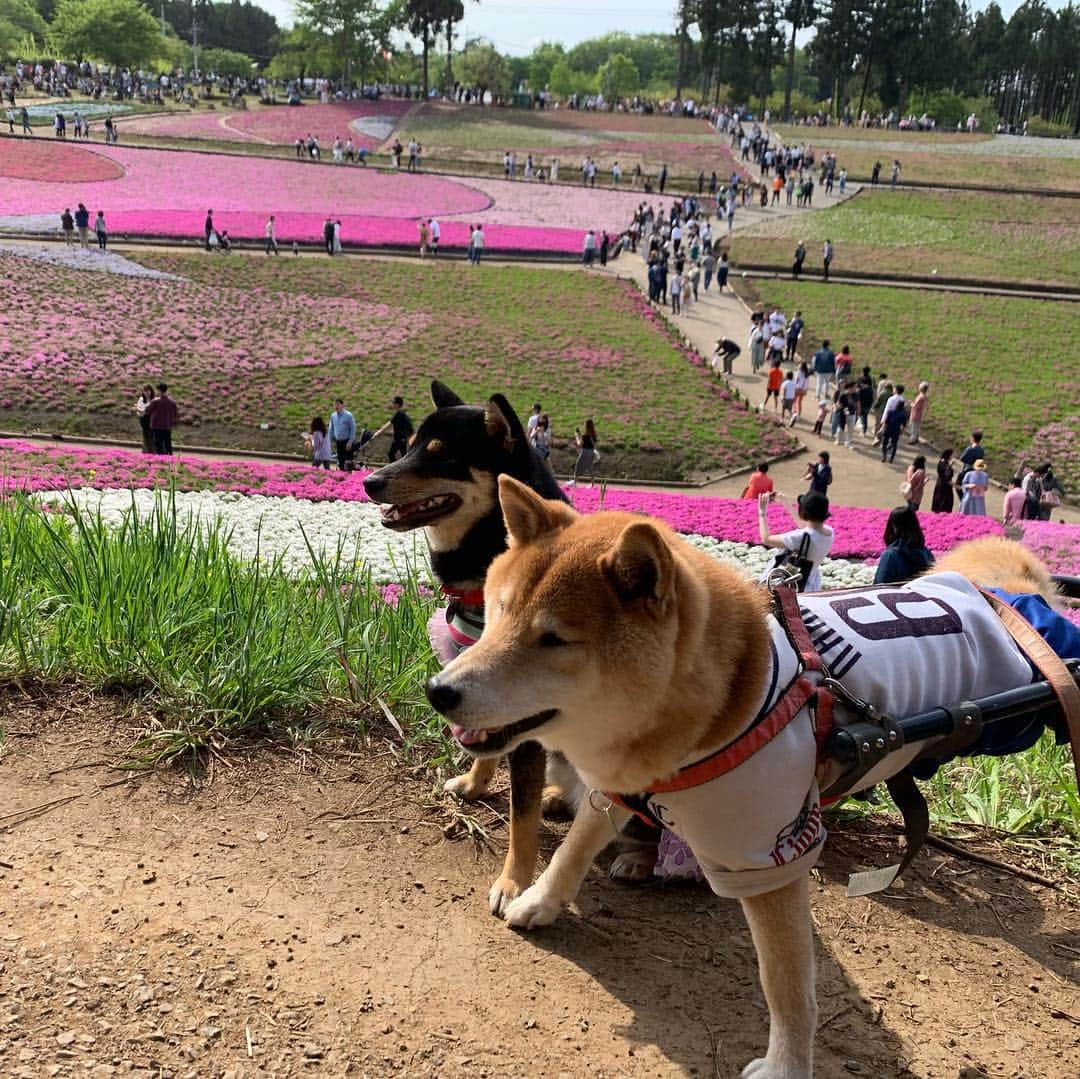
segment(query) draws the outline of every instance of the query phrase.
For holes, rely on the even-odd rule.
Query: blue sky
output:
[[[466,17],[460,28],[461,40],[470,37],[484,37],[492,41],[499,50],[509,55],[527,55],[540,41],[559,41],[570,47],[582,40],[615,31],[632,33],[671,32],[674,26],[675,0],[539,0],[483,0],[465,0]],[[255,0],[285,23],[292,22],[293,0]],[[998,0],[1006,18],[1020,5],[1021,0]],[[1063,8],[1068,0],[1049,0],[1048,6],[1054,9]],[[986,3],[975,3],[977,8],[985,7]]]

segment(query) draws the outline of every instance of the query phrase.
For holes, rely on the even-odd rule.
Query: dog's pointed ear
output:
[[[649,521],[631,523],[622,532],[614,548],[600,558],[601,569],[612,584],[621,601],[626,602],[641,599],[657,601],[663,607],[670,596],[674,586],[674,560],[668,542],[660,531]]]
[[[515,411],[504,395],[497,393],[490,398],[488,407],[497,409],[503,420],[508,431],[509,444],[507,448],[513,451],[523,451],[528,449],[528,441],[521,423]]]
[[[459,406],[465,403],[444,384],[437,380],[433,380],[431,384],[431,396],[434,407],[438,409]]]
[[[530,487],[506,474],[499,476],[499,490],[500,502],[510,541],[512,546],[525,544],[548,532],[567,527],[577,516],[576,512],[564,503],[544,499]]]
[[[523,444],[519,440],[524,438],[518,422],[517,427],[519,434],[516,440],[510,420],[504,410],[504,406],[516,422],[516,416],[502,395],[494,395],[485,406],[484,415],[485,428],[489,437],[508,453],[513,453],[516,446]]]

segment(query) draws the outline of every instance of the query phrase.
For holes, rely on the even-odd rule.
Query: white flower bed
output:
[[[172,281],[185,281],[183,277],[147,268],[113,251],[101,252],[96,245],[96,237],[92,235],[93,247],[84,250],[77,242],[71,246],[65,245],[36,246],[13,244],[0,247],[0,253],[46,263],[62,268]],[[34,215],[18,217],[0,217],[0,231],[11,228],[36,232],[59,232],[59,215]]]
[[[308,543],[317,551],[333,557],[341,543],[345,557],[357,557],[379,583],[399,583],[412,566],[427,574],[426,546],[420,533],[396,533],[382,527],[377,506],[364,502],[313,502],[296,499],[204,491],[175,494],[179,520],[219,521],[231,534],[230,547],[241,559],[272,561],[280,556],[286,573],[300,574],[311,565]],[[107,524],[118,525],[133,507],[141,518],[147,518],[162,495],[149,490],[83,488],[72,492],[50,492],[36,496],[45,502],[76,507],[79,511],[95,516],[99,513]],[[686,535],[689,543],[756,579],[773,556],[764,547],[719,540],[703,535]],[[845,588],[872,583],[874,567],[842,560],[826,559],[821,568],[825,588]]]

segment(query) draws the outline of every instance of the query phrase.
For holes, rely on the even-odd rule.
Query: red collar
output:
[[[484,594],[483,589],[460,590],[444,585],[441,588],[442,594],[449,598],[457,600],[465,606],[472,607],[484,607]]]

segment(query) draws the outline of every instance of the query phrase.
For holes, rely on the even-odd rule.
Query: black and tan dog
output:
[[[433,571],[449,602],[444,618],[438,614],[432,624],[432,644],[444,662],[478,638],[484,625],[483,588],[490,563],[507,547],[506,529],[498,500],[498,477],[510,475],[548,499],[564,499],[548,463],[534,451],[514,410],[504,396],[496,393],[484,407],[469,405],[438,380],[430,389],[435,410],[422,421],[405,456],[369,475],[363,483],[370,499],[383,505],[382,523],[396,532],[424,527]],[[491,889],[491,901],[496,912],[532,883],[537,859],[546,754],[537,742],[522,742],[509,755],[511,787],[511,820],[508,851],[503,870]],[[470,802],[486,795],[501,756],[494,753],[474,762],[468,773],[447,781],[446,790]],[[550,790],[547,797],[554,799],[559,791]]]
[[[485,588],[487,620],[482,639],[429,682],[428,696],[462,746],[478,758],[533,738],[564,755],[595,794],[583,800],[567,837],[535,884],[505,907],[506,921],[523,929],[549,924],[574,899],[593,860],[631,808],[661,822],[689,844],[715,893],[741,900],[756,948],[771,1023],[767,1053],[744,1070],[745,1079],[808,1079],[812,1074],[815,1024],[814,958],[807,878],[825,842],[821,790],[843,794],[899,775],[917,760],[932,761],[940,740],[904,741],[859,776],[859,787],[838,787],[821,747],[852,701],[870,701],[887,715],[910,716],[941,706],[1030,684],[1038,642],[1016,645],[1023,635],[997,607],[1010,601],[981,592],[968,578],[1009,591],[1049,594],[1046,570],[1016,543],[980,540],[949,558],[948,571],[901,584],[816,594],[778,593],[779,614],[772,614],[768,593],[680,538],[662,523],[629,514],[604,512],[584,517],[504,476],[499,487],[511,545],[490,567]],[[1070,636],[1062,655],[1080,657],[1080,634],[1047,608],[1045,614]],[[1037,738],[1042,725],[1020,716],[1016,736]],[[1066,715],[1077,710],[1075,701],[1053,725],[1064,739]],[[823,676],[825,656],[845,695]]]

